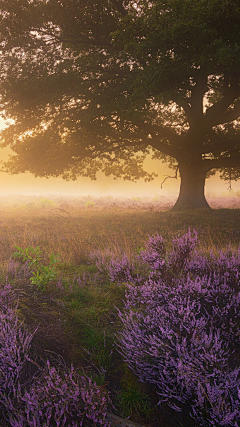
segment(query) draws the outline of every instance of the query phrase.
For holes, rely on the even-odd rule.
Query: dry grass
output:
[[[143,396],[143,401],[150,391],[134,380],[114,348],[114,333],[121,327],[114,306],[121,307],[124,294],[124,286],[118,288],[103,277],[96,279],[97,269],[91,264],[90,253],[98,249],[104,258],[112,254],[115,258],[125,252],[130,257],[143,245],[149,235],[157,232],[165,238],[170,248],[172,236],[186,232],[190,226],[198,231],[200,240],[199,247],[204,250],[215,250],[226,247],[238,248],[240,235],[240,210],[222,209],[218,210],[180,213],[167,212],[156,209],[152,209],[152,205],[139,209],[135,206],[124,209],[111,205],[98,208],[86,207],[82,204],[69,200],[54,200],[54,205],[48,202],[42,207],[35,202],[37,208],[23,200],[2,204],[0,208],[0,271],[2,284],[9,280],[17,290],[19,301],[19,309],[20,317],[32,330],[39,325],[34,341],[36,352],[42,357],[63,358],[68,365],[72,362],[80,369],[83,367],[93,374],[99,383],[107,381],[116,404],[119,393],[126,397],[126,390],[130,396]],[[23,248],[40,246],[46,262],[51,253],[62,255],[58,268],[58,278],[48,285],[45,293],[41,293],[29,285],[29,280],[23,277],[13,276],[8,272],[8,263],[14,251],[14,244]],[[173,427],[177,423],[176,419],[167,420],[168,414],[161,413],[162,421],[147,420],[140,414],[135,413],[132,401],[128,406],[124,400],[125,413],[130,410],[134,420],[156,427]],[[61,276],[64,290],[56,287],[57,282]],[[118,403],[119,415],[123,415],[124,408]],[[81,285],[77,285],[76,278],[81,278]],[[152,416],[159,417],[159,411],[157,415],[152,410]],[[106,370],[105,376],[102,369]],[[129,393],[130,384],[132,388]]]

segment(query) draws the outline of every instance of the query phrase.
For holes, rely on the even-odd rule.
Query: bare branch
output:
[[[232,180],[231,167],[229,170],[229,178],[227,191],[231,191],[232,189]]]
[[[70,213],[65,210],[60,208],[54,208],[52,209],[51,210],[51,211],[55,210],[59,210],[64,212],[72,219],[71,215],[69,214]]]
[[[165,177],[161,184],[161,190],[163,187],[163,185],[166,180],[170,178],[177,179],[178,177],[178,173],[179,167],[177,167],[176,170],[176,172],[174,176],[166,175],[164,175]]]

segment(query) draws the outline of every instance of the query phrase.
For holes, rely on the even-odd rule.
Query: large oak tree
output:
[[[61,176],[66,179],[74,179],[80,175],[95,179],[97,170],[101,170],[106,174],[133,180],[143,177],[149,180],[156,176],[143,170],[143,160],[149,152],[154,158],[166,160],[181,176],[180,194],[174,209],[209,207],[204,195],[205,179],[208,174],[220,170],[224,179],[238,179],[240,175],[240,141],[239,136],[240,94],[240,5],[238,0],[135,0],[0,0],[0,41],[1,45],[0,68],[0,108],[5,118],[12,119],[9,126],[2,134],[2,143],[11,147],[14,153],[4,167],[12,173],[30,171],[37,176]]]

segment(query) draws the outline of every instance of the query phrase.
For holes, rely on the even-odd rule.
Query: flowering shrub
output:
[[[99,425],[107,426],[106,417],[106,410],[107,398],[106,391],[97,387],[91,380],[84,377],[79,378],[73,367],[69,372],[60,373],[55,367],[51,367],[48,360],[47,365],[43,373],[39,379],[35,380],[29,392],[25,392],[21,399],[25,404],[24,412],[27,419],[27,426],[32,427],[46,427],[53,425],[58,427],[63,426],[74,427],[83,426],[84,421],[87,418],[92,421],[99,423]],[[18,419],[11,421],[11,426],[18,427]]]
[[[10,414],[13,409],[12,401],[16,399],[25,368],[28,360],[30,346],[33,335],[27,331],[19,324],[16,312],[16,308],[12,307],[14,300],[14,293],[9,284],[0,289],[0,408],[4,417],[8,418],[6,414]]]
[[[233,253],[229,250],[225,252],[220,251],[216,256],[212,252],[207,256],[197,250],[197,233],[189,231],[184,236],[173,239],[173,250],[167,253],[163,239],[157,234],[149,238],[145,247],[136,258],[135,266],[139,262],[142,269],[137,268],[124,257],[107,266],[111,279],[118,283],[122,280],[127,286],[124,311],[117,310],[123,323],[123,329],[118,335],[118,349],[129,366],[142,382],[148,382],[156,385],[160,403],[164,402],[177,411],[181,411],[185,403],[191,406],[190,414],[199,426],[238,426],[240,419],[239,345],[240,341],[239,325],[240,321],[240,289],[239,284],[240,262],[240,251]]]
[[[16,309],[9,307],[9,301],[12,301],[13,295],[9,286],[7,285],[0,293],[1,302],[0,305],[1,308],[0,313],[0,402],[4,401],[4,395],[15,387],[17,381],[28,359],[28,352],[33,335],[29,333],[20,326],[19,326],[16,314]]]
[[[107,393],[104,387],[98,387],[89,379],[84,376],[80,377],[72,367],[70,371],[59,371],[47,361],[45,368],[35,372],[34,378],[28,375],[30,370],[26,369],[26,365],[32,362],[29,356],[32,338],[34,334],[30,334],[18,321],[16,309],[12,308],[15,296],[10,286],[6,285],[0,292],[0,411],[8,425],[12,427],[47,427],[51,426],[62,427],[66,426],[73,427],[83,426],[87,419],[102,426],[107,427],[106,414],[108,399]]]
[[[107,248],[101,250],[99,249],[92,250],[88,255],[88,260],[89,258],[90,263],[94,263],[98,269],[103,274],[108,267],[109,263],[110,264],[115,260],[119,258],[115,251],[114,251],[107,247]],[[122,251],[120,247],[117,247],[117,252],[120,252],[122,255]]]

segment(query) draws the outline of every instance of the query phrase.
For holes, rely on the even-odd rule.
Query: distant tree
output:
[[[3,116],[14,121],[2,133],[2,144],[12,148],[14,154],[5,165],[5,170],[14,173],[30,171],[37,176],[60,176],[70,180],[82,175],[95,179],[97,170],[101,170],[107,175],[133,180],[143,177],[148,181],[157,175],[143,171],[143,161],[150,152],[154,158],[166,161],[181,177],[180,193],[174,209],[208,207],[204,192],[206,176],[220,169],[224,180],[238,179],[240,175],[240,145],[239,132],[240,100],[240,0],[135,0],[0,0],[0,31],[1,53],[0,106]]]

